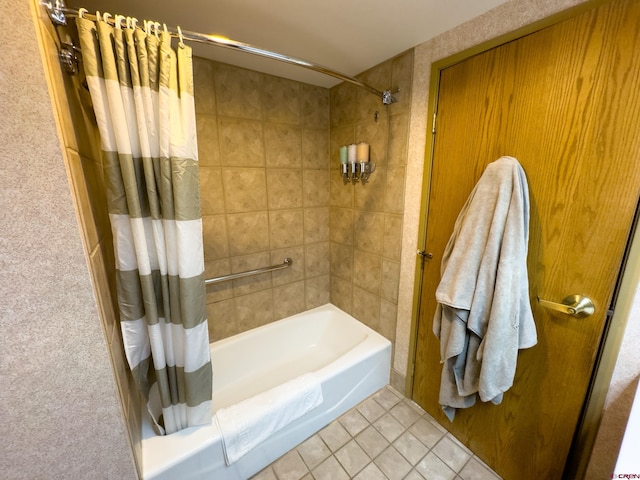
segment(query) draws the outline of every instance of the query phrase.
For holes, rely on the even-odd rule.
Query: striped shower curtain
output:
[[[181,44],[174,52],[168,32],[149,35],[139,29],[113,27],[104,22],[78,18],[77,22],[85,72],[100,133],[109,211],[114,241],[119,309],[125,352],[133,377],[148,401],[150,388],[158,388],[162,409],[147,403],[159,433],[172,433],[186,427],[211,423],[212,375],[208,339],[205,298],[204,270],[191,49]]]

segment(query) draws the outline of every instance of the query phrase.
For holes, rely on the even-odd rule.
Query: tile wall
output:
[[[384,335],[393,342],[395,338],[405,186],[413,61],[413,50],[385,62],[357,77],[380,90],[399,90],[395,95],[398,102],[385,107],[379,98],[365,90],[344,82],[331,90],[330,199],[329,228],[330,236],[331,302]],[[339,172],[339,146],[362,141],[369,143],[371,160],[377,165],[367,182],[344,182]]]
[[[199,151],[205,263],[207,278],[278,264],[287,256],[295,262],[288,269],[208,286],[207,299],[210,339],[214,341],[329,302],[330,267],[329,252],[329,90],[200,58],[194,58],[194,74]]]

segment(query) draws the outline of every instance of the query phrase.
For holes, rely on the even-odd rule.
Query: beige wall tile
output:
[[[202,114],[196,114],[196,120],[198,147],[198,158],[200,166],[221,166],[217,116]]]
[[[239,119],[230,117],[219,117],[219,143],[222,166],[249,167],[260,167],[265,165],[265,152],[263,138],[263,127],[261,121]]]
[[[379,296],[382,276],[382,257],[359,250],[355,248],[353,255],[353,281],[354,285],[362,288]]]
[[[330,97],[329,90],[324,88],[301,83],[300,93],[301,99],[301,121],[303,126],[317,126],[325,128],[329,125],[330,117]]]
[[[305,279],[305,296],[306,308],[310,309],[330,303],[330,275],[328,274]]]
[[[330,207],[330,214],[329,225],[330,241],[340,243],[346,245],[353,245],[353,212],[351,209]]]
[[[227,219],[229,239],[229,253],[233,256],[243,255],[269,250],[269,217],[267,212],[256,212],[252,213],[231,214],[227,215]],[[216,235],[214,230],[210,235]]]
[[[354,285],[353,290],[352,310],[351,314],[356,318],[371,328],[377,331],[379,330],[380,314],[380,297]]]
[[[279,249],[271,250],[270,265],[282,264],[285,258],[291,258],[294,263],[285,269],[272,272],[273,287],[304,280],[305,276],[305,249],[301,244],[299,246],[290,247]]]
[[[262,86],[264,75],[257,72],[216,62],[214,70],[214,81],[218,114],[226,116],[258,120],[262,120]]]
[[[383,245],[383,255],[388,258],[395,260],[400,260],[402,241],[402,216],[390,214],[385,214],[384,234]]]
[[[395,115],[390,117],[389,148],[388,161],[388,165],[406,165],[407,161],[408,131],[409,132],[409,113],[401,113],[403,114]]]
[[[332,269],[330,289],[330,302],[345,312],[350,314],[352,313],[353,287],[352,283],[334,275]]]
[[[222,179],[226,211],[228,213],[255,212],[255,211],[264,210],[267,202],[267,186],[265,172],[265,168],[224,168],[222,171]]]
[[[304,208],[304,243],[310,243],[329,241],[329,207],[321,207],[319,208]]]
[[[233,297],[233,282],[230,281],[220,282],[221,283],[210,284],[206,286],[206,303],[214,303],[229,299]],[[224,258],[219,260],[207,261],[205,263],[205,278],[208,279],[214,278],[231,274],[231,262],[229,258]]]
[[[329,147],[330,139],[329,128],[303,128],[302,133],[302,162],[303,168],[316,169],[326,169],[329,164]]]
[[[332,277],[336,276],[350,282],[352,281],[353,271],[353,248],[350,246],[346,246],[338,243],[330,242],[330,270]]]
[[[406,167],[388,167],[387,180],[384,205],[385,212],[392,213],[402,213],[404,205],[404,193],[405,175]]]
[[[354,203],[356,209],[361,210],[376,211],[381,212],[385,210],[385,193],[387,186],[387,172],[384,166],[375,169],[365,184],[359,182],[355,187]]]
[[[269,212],[269,231],[270,245],[272,249],[284,248],[303,244],[304,237],[303,222],[303,209],[297,209],[295,210],[278,210]]]
[[[305,271],[307,277],[313,277],[330,273],[330,246],[329,242],[319,242],[321,243],[307,244],[305,247]]]
[[[400,266],[399,262],[383,259],[382,264],[382,276],[381,293],[382,297],[396,304],[398,300],[398,291],[400,270]]]
[[[235,303],[235,299],[229,299],[207,304],[207,315],[209,338],[210,343],[229,337],[238,333],[236,308]]]
[[[269,122],[281,123],[293,125],[300,125],[301,121],[301,112],[300,83],[280,77],[265,75],[263,82],[263,105],[264,119]]]
[[[214,85],[214,63],[210,60],[195,56],[193,58],[194,94],[196,113],[202,113],[214,115],[216,112],[216,107]]]
[[[384,228],[384,214],[380,213],[361,211],[354,211],[354,245],[357,249],[376,254],[382,254],[383,250]]]
[[[329,181],[330,178],[328,169],[317,170],[305,169],[302,176],[303,184],[303,191],[304,207],[312,207],[327,206],[329,203],[329,192],[330,194]]]
[[[356,138],[358,142],[363,141],[370,144],[370,161],[376,164],[376,168],[383,167],[387,165],[389,137],[389,117],[385,112],[380,114],[378,121],[368,119],[360,123],[356,126]]]
[[[274,320],[285,318],[305,310],[305,285],[304,281],[299,281],[297,282],[276,287],[273,290],[273,300]]]
[[[211,215],[220,214],[225,212],[224,195],[222,180],[222,173],[220,168],[200,166],[199,173],[201,196],[201,207],[202,215]]]
[[[345,182],[338,170],[332,168],[330,171],[330,176],[329,180],[330,186],[330,196],[329,203],[332,207],[353,208],[355,192],[355,186],[351,181]]]
[[[265,148],[266,154],[266,164],[268,167],[300,169],[302,164],[302,130],[300,126],[285,125],[266,123],[264,126]]]
[[[204,254],[205,261],[209,261],[221,259],[229,256],[229,246],[227,230],[227,223],[224,215],[213,215],[209,216],[203,216],[202,220],[203,224],[203,232]]]
[[[392,115],[410,110],[413,73],[413,68],[414,48],[393,59],[392,64],[392,90],[397,101],[396,103],[390,105],[389,110]]]
[[[356,115],[356,100],[358,87],[349,83],[344,82],[332,88],[330,100],[331,122],[331,127],[349,125],[355,123]]]
[[[232,281],[233,285],[233,293],[235,297],[245,295],[259,291],[268,289],[272,287],[272,273],[268,272],[262,274],[249,276]],[[259,253],[241,256],[231,258],[231,267],[232,273],[239,273],[247,271],[266,267],[270,265],[270,256],[268,252],[261,252]]]
[[[380,315],[379,332],[393,343],[395,340],[396,321],[397,313],[397,305],[382,298],[380,308]]]
[[[274,321],[273,308],[273,289],[267,290],[235,298],[238,329],[242,332]]]
[[[299,208],[303,206],[303,178],[299,169],[267,169],[267,176],[268,206],[270,210]]]

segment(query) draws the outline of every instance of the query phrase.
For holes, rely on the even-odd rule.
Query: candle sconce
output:
[[[364,183],[367,181],[370,175],[375,169],[375,164],[369,161],[370,155],[370,145],[364,141],[357,144],[345,145],[340,148],[341,173],[345,183],[351,181],[355,182],[360,180]]]

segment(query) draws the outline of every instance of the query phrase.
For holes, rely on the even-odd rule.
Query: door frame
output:
[[[640,204],[631,231],[615,289],[612,304],[616,306],[605,325],[589,387],[567,461],[564,474],[564,478],[583,478],[587,468],[602,416],[606,397],[636,292],[640,283]],[[432,63],[428,102],[427,119],[430,119],[426,139],[418,235],[418,252],[416,256],[413,300],[405,395],[409,398],[413,398],[413,387],[423,273],[425,257],[419,253],[426,251],[427,218],[433,161],[435,131],[437,127],[437,111],[441,71],[471,57],[579,15],[614,0],[589,0],[581,4],[537,21]]]

